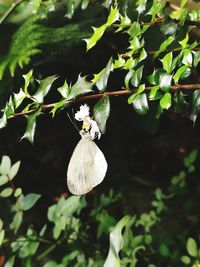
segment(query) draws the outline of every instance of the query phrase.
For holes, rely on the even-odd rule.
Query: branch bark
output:
[[[65,103],[66,105],[70,103],[75,103],[80,102],[93,100],[98,99],[104,96],[113,96],[128,95],[132,94],[138,90],[138,88],[133,88],[129,90],[126,90],[128,89],[113,91],[107,91],[102,93],[80,96],[73,100],[66,100]],[[171,86],[171,91],[174,92],[177,90],[184,90],[188,92],[191,91],[195,90],[200,89],[200,84],[188,84],[180,85],[182,84],[179,84]],[[19,112],[7,118],[10,119],[17,117],[28,115],[38,110],[38,108],[34,108],[25,112]],[[53,108],[58,103],[56,102],[57,103],[43,104],[41,106],[42,110],[47,110]],[[152,87],[153,86],[147,86],[145,89],[145,91],[150,91]]]

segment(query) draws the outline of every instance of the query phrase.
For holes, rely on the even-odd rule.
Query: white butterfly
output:
[[[96,186],[102,182],[105,176],[107,169],[107,163],[105,158],[102,152],[95,143],[92,139],[93,139],[90,133],[83,130],[79,132],[82,138],[79,142],[75,148],[69,163],[67,173],[67,184],[69,189],[72,194],[77,195],[82,195],[87,193],[93,189]]]

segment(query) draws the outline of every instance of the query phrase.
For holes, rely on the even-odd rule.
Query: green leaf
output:
[[[192,51],[194,59],[193,60],[193,65],[196,69],[200,61],[200,50],[198,51]]]
[[[9,180],[7,175],[1,175],[0,178],[0,186],[6,184]]]
[[[110,267],[112,266],[119,267],[121,266],[120,261],[119,255],[118,255],[123,245],[122,229],[123,229],[130,219],[130,217],[129,216],[125,216],[117,223],[110,234],[110,246],[109,250],[108,255],[104,264],[103,267]]]
[[[14,102],[15,109],[17,109],[26,97],[26,95],[22,89],[20,89],[19,93],[15,93],[17,94],[14,93]]]
[[[86,78],[86,76],[81,77],[81,75],[79,75],[77,80],[75,84],[72,87],[70,93],[67,98],[67,100],[75,99],[77,96],[91,92],[92,92],[92,88],[91,90],[93,84],[92,83],[87,81]]]
[[[20,161],[17,162],[13,165],[12,166],[10,169],[9,173],[8,174],[8,175],[11,181],[14,177],[15,177],[18,172],[20,165]]]
[[[5,111],[0,119],[0,129],[4,128],[7,124],[7,117]]]
[[[105,91],[110,73],[112,70],[112,65],[113,61],[112,58],[111,58],[104,69],[98,74],[94,75],[94,77],[93,81],[96,85],[99,91],[102,92],[100,91]]]
[[[165,257],[169,257],[171,254],[167,245],[163,243],[159,246],[159,251],[161,256]]]
[[[58,102],[53,104],[53,107],[51,111],[49,112],[53,115],[51,116],[54,117],[56,112],[60,109],[64,109],[63,108],[68,106],[69,105],[71,104],[69,103],[67,103],[65,99],[63,100],[62,100]]]
[[[106,127],[106,123],[108,118],[110,114],[110,101],[108,96],[103,96],[96,104],[93,111],[94,119],[97,123],[98,126],[100,130],[100,132],[105,133]]]
[[[166,73],[164,70],[159,68],[159,69],[154,70],[152,74],[148,76],[147,77],[148,82],[153,85],[158,85],[160,82],[160,76],[165,73]]]
[[[185,76],[186,69],[188,74],[189,73],[191,73],[190,68],[189,68],[188,67],[184,65],[185,66],[181,66],[176,72],[173,77],[173,78],[176,84],[177,82],[178,84],[179,79],[180,79]],[[188,72],[188,68],[189,70]]]
[[[187,265],[191,263],[191,259],[187,256],[185,256],[185,255],[181,257],[181,261],[185,264]]]
[[[171,36],[169,37],[163,42],[162,43],[159,48],[159,50],[155,53],[154,57],[156,57],[161,53],[165,51],[166,51],[167,47],[173,42],[174,38],[174,37]]]
[[[27,120],[27,126],[24,134],[21,139],[22,141],[22,139],[26,139],[30,141],[33,145],[35,132],[36,126],[36,120],[39,115],[40,115],[41,111],[41,109],[38,109],[37,111],[30,115],[28,115],[26,116]]]
[[[64,83],[63,85],[64,86],[62,86],[57,89],[62,96],[63,98],[67,98],[69,96],[70,92],[70,88],[66,81],[66,79]]]
[[[44,79],[39,81],[39,87],[37,91],[33,96],[36,100],[39,103],[43,103],[43,100],[44,98],[48,93],[52,85],[52,83],[58,78],[54,75],[52,76],[50,76]]]
[[[188,33],[187,33],[184,39],[178,43],[182,46],[183,50],[186,46],[188,42],[189,38],[189,37]]]
[[[144,67],[145,66],[142,66],[136,70],[133,74],[131,78],[131,83],[134,87],[138,87],[140,83],[141,80]]]
[[[10,187],[8,187],[6,188],[2,191],[0,193],[0,197],[5,198],[9,197],[9,195],[10,197],[13,192],[13,189]]]
[[[129,89],[129,82],[134,72],[133,68],[132,70],[131,68],[126,75],[125,78],[124,82],[125,84],[125,88]]]
[[[197,245],[195,240],[192,238],[188,238],[186,246],[188,254],[193,257],[197,257],[198,253]]]
[[[33,71],[34,70],[30,70],[27,74],[23,75],[23,77],[25,81],[24,88],[23,86],[23,91],[25,94],[26,96],[28,93],[28,87],[30,83],[32,77]]]
[[[15,232],[16,233],[20,226],[22,222],[23,214],[21,211],[17,211],[15,214],[15,215],[11,224],[10,223],[10,228],[14,230]]]
[[[171,71],[172,61],[173,57],[172,52],[167,53],[164,57],[163,57],[161,61],[163,66],[163,69],[166,70],[167,73],[170,73]]]
[[[166,92],[162,98],[161,97],[160,104],[161,108],[165,109],[169,109],[171,105],[171,94],[167,92],[167,94]]]
[[[147,14],[151,15],[152,16],[151,21],[153,21],[159,12],[160,13],[161,13],[163,8],[164,8],[165,4],[163,1],[159,1],[159,2],[156,0],[154,0],[152,6],[148,12]]]
[[[162,75],[161,73],[159,80],[160,78],[160,87],[162,91],[166,92],[170,90],[171,86],[172,79],[172,75],[171,75],[167,73],[163,73]]]
[[[188,66],[192,66],[193,59],[191,51],[189,49],[185,49],[187,50],[184,50],[184,55],[182,61],[183,64]]]
[[[150,100],[154,100],[157,99],[156,96],[157,92],[159,89],[160,88],[159,85],[156,85],[152,87],[150,92],[149,97]]]
[[[22,193],[22,189],[21,188],[17,188],[14,193],[14,197],[18,198]]]
[[[6,262],[4,267],[13,267],[15,260],[15,256],[13,256]]]
[[[21,197],[20,204],[20,205],[22,209],[23,210],[25,211],[31,209],[36,203],[41,196],[41,195],[35,193],[32,193],[28,194],[22,198]]]
[[[131,27],[129,28],[127,32],[131,37],[140,35],[142,31],[141,30],[140,23],[136,21],[134,22],[133,22]]]
[[[195,123],[200,109],[200,89],[197,90],[196,89],[192,96],[192,101],[191,106],[192,108],[191,107],[191,112],[189,116],[189,117],[193,122],[194,123]]]
[[[87,51],[92,48],[92,47],[96,45],[97,41],[102,37],[106,29],[111,26],[111,24],[118,20],[119,18],[119,12],[117,7],[111,7],[111,10],[106,23],[101,26],[98,28],[93,27],[93,31],[94,31],[93,35],[88,39],[85,39],[87,46]]]
[[[0,174],[4,175],[8,175],[9,171],[10,173],[11,165],[11,161],[9,157],[5,155],[5,156],[2,157],[2,160],[0,166]]]
[[[149,109],[148,102],[147,98],[146,93],[140,93],[142,94],[137,94],[134,99],[132,103],[133,105],[134,110],[139,114],[143,115],[147,113],[148,109]]]
[[[2,245],[4,238],[5,234],[5,230],[1,229],[0,232],[0,247]]]

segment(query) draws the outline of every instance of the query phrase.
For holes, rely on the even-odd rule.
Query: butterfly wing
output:
[[[69,163],[67,174],[67,184],[69,189],[72,194],[78,195],[82,195],[88,193],[94,187],[103,181],[107,170],[107,163],[105,158],[103,154],[96,144],[92,140],[88,139],[82,138],[76,146]]]

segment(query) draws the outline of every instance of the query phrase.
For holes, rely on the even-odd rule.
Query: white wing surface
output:
[[[67,184],[69,189],[72,194],[77,195],[82,195],[88,193],[90,190],[103,181],[107,170],[107,163],[105,158],[102,152],[95,143],[95,142],[88,138],[82,138],[79,142],[75,148],[71,158],[69,164],[67,172]]]

